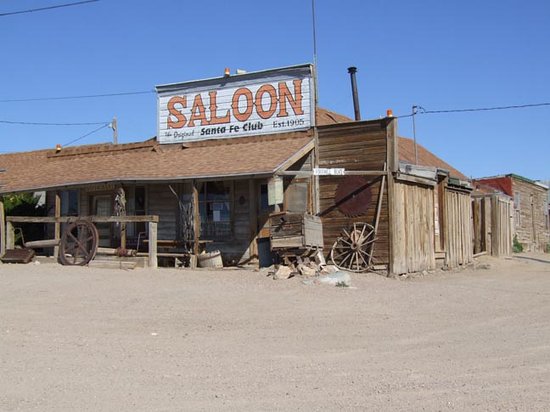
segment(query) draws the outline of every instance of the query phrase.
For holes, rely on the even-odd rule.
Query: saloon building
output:
[[[397,119],[391,116],[375,120],[357,121],[315,106],[313,66],[302,65],[191,82],[158,86],[158,136],[142,142],[123,144],[100,144],[0,155],[0,167],[4,169],[0,194],[45,191],[50,216],[114,216],[116,195],[123,189],[126,216],[158,216],[154,234],[144,222],[136,221],[125,224],[124,247],[137,249],[148,241],[172,247],[176,253],[198,254],[202,251],[220,250],[225,264],[252,262],[270,265],[274,255],[299,258],[318,250],[341,267],[356,271],[379,269],[395,274],[434,269],[436,265],[454,267],[470,263],[473,257],[470,196],[471,186],[464,175],[422,147],[397,135]],[[96,218],[100,247],[119,247],[122,235],[119,225]],[[9,232],[15,223],[2,230],[3,249],[13,247]],[[49,228],[50,237],[59,237],[61,218]]]

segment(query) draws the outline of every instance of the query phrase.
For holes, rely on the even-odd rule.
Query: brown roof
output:
[[[465,175],[422,146],[422,145],[417,144],[418,160],[418,164],[422,166],[427,166],[445,170],[449,172],[451,177],[457,178],[461,180],[469,180]],[[409,138],[399,137],[398,150],[400,162],[415,164],[415,156],[414,141]]]
[[[53,149],[0,155],[0,164],[6,171],[0,174],[0,193],[38,190],[63,186],[69,186],[112,181],[149,181],[176,180],[203,177],[215,177],[272,174],[282,164],[310,143],[312,139],[310,132],[298,132],[282,135],[274,135],[206,141],[185,144],[159,145],[154,138],[144,142],[118,145],[106,144],[82,146],[71,148],[63,148],[57,155]]]
[[[318,126],[331,125],[331,124],[344,123],[352,122],[353,120],[346,116],[321,108],[317,108],[316,115],[316,123]]]

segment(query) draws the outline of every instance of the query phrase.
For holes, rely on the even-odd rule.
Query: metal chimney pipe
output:
[[[361,120],[361,117],[359,103],[359,99],[357,90],[357,86],[356,77],[355,75],[357,71],[357,68],[352,66],[348,68],[348,73],[350,74],[352,91],[354,109],[355,119],[356,121]]]

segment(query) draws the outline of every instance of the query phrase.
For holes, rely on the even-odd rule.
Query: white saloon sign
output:
[[[228,138],[240,136],[279,133],[308,129],[314,125],[314,91],[311,65],[298,66],[252,73],[233,75],[212,79],[166,85],[156,87],[158,95],[158,142],[163,143],[174,143],[210,139]]]

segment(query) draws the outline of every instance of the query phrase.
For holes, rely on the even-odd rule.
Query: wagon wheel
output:
[[[344,229],[341,236],[339,236],[332,247],[330,257],[335,266],[341,269],[354,272],[363,272],[369,269],[371,259],[372,245],[375,240],[374,233],[374,229],[372,225],[365,223],[354,223],[352,228],[349,230]]]
[[[63,265],[78,265],[82,266],[87,264],[94,258],[97,251],[98,241],[99,237],[97,229],[94,224],[86,220],[77,220],[67,226],[62,235],[59,252],[59,259]]]

